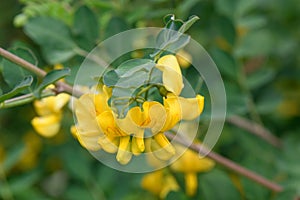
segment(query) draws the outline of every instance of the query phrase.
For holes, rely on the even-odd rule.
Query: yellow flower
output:
[[[180,94],[182,89],[183,89],[183,82],[181,70],[176,58],[174,55],[168,55],[161,57],[158,61],[156,67],[162,71],[163,73],[163,78],[162,76],[163,83],[167,90],[175,94],[175,95],[179,95]]]
[[[179,189],[179,187],[175,179],[168,171],[164,170],[159,170],[145,175],[142,180],[142,184],[141,182],[142,188],[143,188],[148,191],[162,199],[164,199],[170,191],[178,191]]]
[[[192,120],[196,118],[201,114],[204,104],[204,99],[200,94],[193,98],[185,98],[178,96],[183,88],[182,74],[178,63],[175,56],[171,55],[167,55],[158,60],[157,66],[163,73],[163,83],[168,92],[163,99],[163,104],[156,101],[144,101],[141,105],[130,108],[127,112],[124,118],[120,118],[109,105],[108,102],[112,94],[112,88],[108,88],[104,85],[94,87],[94,93],[91,91],[87,94],[81,96],[75,103],[75,112],[77,120],[76,130],[71,130],[83,147],[93,151],[101,149],[109,153],[116,153],[116,158],[119,163],[126,164],[130,161],[133,155],[137,156],[144,152],[151,152],[161,160],[167,160],[175,155],[175,149],[163,133],[170,130],[181,120]],[[144,145],[146,140],[144,136],[146,129],[150,130],[151,134],[147,140],[148,145]]]
[[[48,115],[40,117],[34,117],[31,122],[32,125],[37,132],[41,135],[45,137],[52,137],[58,133],[60,129],[60,127],[61,115],[51,114],[49,115]]]
[[[107,103],[109,96],[105,93],[100,93],[98,94],[86,94],[81,96],[75,103],[75,112],[77,119],[76,131],[73,127],[73,133],[82,145],[84,147],[92,151],[96,151],[102,148],[105,151],[109,153],[117,153],[116,157],[118,162],[122,164],[126,164],[130,161],[132,154],[137,155],[145,151],[144,136],[144,129],[147,128],[151,129],[154,134],[154,138],[160,146],[175,155],[175,151],[163,134],[159,132],[162,128],[164,124],[166,112],[163,106],[157,102],[145,102],[143,105],[143,112],[140,107],[135,107],[129,110],[124,119],[118,119],[116,115],[109,107]]]
[[[185,178],[186,192],[188,196],[194,196],[197,190],[198,185],[197,174],[197,173],[202,172],[206,172],[213,168],[215,164],[213,160],[206,158],[202,158],[195,152],[189,149],[187,149],[180,158],[173,163],[171,165],[171,169],[176,172],[181,172],[185,174]],[[183,147],[180,146],[176,146],[176,148],[177,152],[184,151]]]
[[[70,97],[68,94],[65,94],[61,93],[63,94],[59,94],[56,96],[52,96],[44,98],[43,99],[34,101],[34,106],[35,110],[39,116],[32,119],[31,123],[35,130],[41,135],[45,137],[51,137],[55,136],[58,132],[60,128],[60,124],[62,113],[62,109],[65,104],[69,101]],[[52,85],[47,88],[53,88],[54,86]]]

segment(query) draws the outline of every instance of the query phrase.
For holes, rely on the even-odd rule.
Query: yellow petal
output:
[[[109,111],[110,109],[108,105],[108,102],[107,102],[109,98],[108,97],[106,94],[102,93],[103,94],[95,94],[92,96],[94,103],[96,111],[97,116],[98,115],[104,112],[105,111]]]
[[[61,116],[53,114],[55,115],[49,115],[42,117],[36,117],[32,119],[31,123],[35,130],[41,135],[45,137],[52,137],[57,134],[60,128],[60,117]]]
[[[186,194],[189,196],[194,196],[196,193],[198,185],[197,174],[192,172],[188,173],[186,173],[185,176],[185,180]]]
[[[106,136],[101,136],[103,137],[99,137],[98,142],[103,149],[105,151],[109,153],[116,153],[118,149],[118,146],[119,142],[118,138],[110,138]]]
[[[90,94],[83,94],[75,103],[75,112],[78,124],[77,123],[77,128],[86,132],[100,132],[101,130],[96,120],[96,112],[94,103],[93,98],[94,95]]]
[[[44,98],[43,99],[34,101],[34,105],[35,109],[38,114],[38,115],[43,116],[60,112],[63,107],[70,99],[70,95],[62,93],[63,94],[59,94],[56,96],[52,96]]]
[[[118,127],[115,121],[115,117],[112,111],[105,111],[102,113],[96,118],[98,123],[105,134],[109,136],[114,137],[127,136],[127,134],[118,128]]]
[[[77,139],[77,135],[78,135],[77,129],[75,125],[73,125],[70,127],[70,131],[72,135],[75,139]]]
[[[214,167],[215,163],[214,161],[208,158],[202,158],[195,152],[189,149],[188,149],[185,151],[184,147],[177,145],[179,146],[176,146],[177,151],[180,152],[184,151],[184,152],[181,157],[180,157],[170,166],[172,170],[179,172],[185,172],[183,173],[192,172],[203,172],[208,171]]]
[[[179,101],[182,109],[182,119],[185,120],[192,120],[196,118],[202,113],[204,106],[204,97],[200,95],[197,95],[196,98],[187,98],[179,97]]]
[[[63,69],[65,67],[61,64],[55,64],[54,67],[54,69],[58,70],[59,69]]]
[[[51,114],[53,114],[53,110],[52,108],[54,107],[55,101],[54,97],[48,97],[46,98],[42,98],[44,99],[34,101],[33,106],[34,104],[35,111],[36,111],[38,115],[43,116]]]
[[[149,191],[153,194],[157,196],[159,196],[163,186],[163,172],[162,170],[158,170],[158,171],[153,172],[145,175],[143,178],[141,183],[142,187],[143,188]]]
[[[131,160],[132,154],[130,151],[130,136],[123,136],[125,137],[120,137],[120,142],[118,151],[116,157],[117,160],[120,164],[125,165]]]
[[[164,148],[162,148],[162,146],[158,144],[156,140],[154,139],[152,139],[151,142],[151,150],[150,150],[153,155],[157,158],[163,161],[166,161],[170,159],[174,156],[174,154],[171,149],[171,152],[170,152]],[[160,165],[160,163],[158,163],[155,161],[154,161],[155,163]]]
[[[131,152],[134,153],[132,154],[136,156],[141,154],[144,150],[144,147],[142,148],[140,148],[138,143],[137,140],[141,140],[143,141],[143,138],[139,138],[133,137],[131,143]],[[145,142],[141,142],[143,143]],[[142,145],[144,146],[144,144]]]
[[[99,136],[97,137],[88,137],[83,135],[77,134],[77,138],[80,144],[85,148],[91,151],[97,151],[101,149],[101,146],[98,144],[98,140]]]
[[[179,102],[178,97],[172,94],[168,94],[167,96],[168,97],[164,99],[164,104],[167,114],[166,122],[162,130],[162,132],[169,130],[175,126],[181,119],[181,115],[182,110]]]
[[[154,133],[154,135],[161,131],[164,126],[166,122],[167,114],[165,109],[160,103],[156,102],[149,102],[150,106],[148,107],[150,107],[148,113],[149,111],[150,124],[148,125],[149,129],[150,127],[153,135]]]
[[[160,146],[161,147],[171,154],[174,155],[175,155],[175,149],[169,141],[165,136],[163,133],[159,133],[155,135],[154,134],[154,139]]]
[[[125,118],[121,119],[115,118],[116,124],[122,132],[124,132],[128,135],[133,135],[137,137],[143,138],[144,134],[144,129],[141,128],[139,124],[138,124],[134,121],[133,116],[137,117],[136,116],[136,110],[138,113],[142,113],[138,111],[140,109],[136,109],[137,108],[129,110]]]
[[[140,107],[135,107],[130,109],[127,114],[126,118],[128,118],[127,126],[137,126],[144,129],[145,128],[150,128],[153,134],[155,134],[160,131],[161,131],[164,125],[167,117],[166,111],[165,109],[160,103],[152,101],[150,102],[147,101],[143,103],[143,111],[141,111]]]
[[[180,67],[175,56],[173,55],[166,55],[159,59],[157,65],[155,66],[163,72],[163,83],[167,90],[172,92],[176,95],[178,95],[180,94],[183,87],[183,81]]]
[[[70,99],[70,95],[63,93],[61,93],[54,97],[54,103],[53,108],[52,108],[54,112],[58,112],[67,104]],[[49,96],[48,98],[50,98]]]
[[[165,181],[164,186],[162,189],[161,193],[160,194],[160,198],[164,199],[170,191],[178,191],[179,189],[179,187],[174,177],[173,176],[168,174],[164,177]]]
[[[142,180],[142,184],[141,182],[142,188],[143,188],[162,199],[166,198],[167,194],[171,191],[178,191],[179,189],[179,187],[175,179],[172,175],[165,173],[166,172],[162,170],[158,170],[158,171],[153,172],[145,175]]]

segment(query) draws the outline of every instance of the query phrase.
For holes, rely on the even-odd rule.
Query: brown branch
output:
[[[25,60],[19,57],[0,47],[0,55],[7,59],[8,60],[31,72],[35,74],[40,78],[42,78],[46,76],[46,74],[48,73],[41,69]],[[73,88],[73,87],[68,84],[61,81],[55,82],[57,93],[67,93],[76,97],[82,96],[81,95],[82,93],[81,92],[74,89]]]
[[[280,148],[282,144],[280,140],[280,139],[275,136],[268,130],[264,127],[254,122],[236,115],[226,118],[227,122],[232,124],[238,127],[248,131],[248,132],[252,133],[257,136],[266,141],[272,145],[278,148]]]
[[[228,159],[218,154],[211,151],[204,146],[200,144],[196,144],[194,143],[190,144],[187,139],[183,138],[180,133],[177,133],[177,137],[175,137],[175,135],[171,133],[165,133],[166,137],[170,140],[174,140],[174,141],[183,145],[194,151],[198,152],[199,154],[206,155],[210,158],[214,160],[214,161],[231,170],[254,181],[265,187],[270,189],[276,192],[280,192],[283,191],[283,187],[269,180],[254,172],[247,169]]]

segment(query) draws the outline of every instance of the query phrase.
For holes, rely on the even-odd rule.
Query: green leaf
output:
[[[68,27],[62,22],[58,20],[52,18],[46,17],[37,17],[30,20],[24,27],[24,32],[34,41],[41,46],[44,56],[50,64],[54,64],[65,61],[75,55],[75,49],[78,47],[72,39],[70,31]]]
[[[18,65],[6,59],[3,59],[2,62],[3,71],[2,69],[3,76],[5,81],[11,89],[13,88],[25,79],[25,77],[29,76],[36,77],[36,75],[24,69]],[[33,64],[36,64],[36,59],[31,52],[26,49],[20,48],[9,51],[12,53],[19,57],[20,57],[29,62]],[[32,84],[32,86],[26,90],[22,91],[25,93],[33,92],[32,91],[36,84]]]
[[[181,20],[176,19],[172,20],[172,18],[166,25],[165,27],[168,29],[174,30],[175,31],[179,31],[179,30],[182,26],[183,25],[183,21]]]
[[[95,45],[99,36],[99,30],[98,21],[96,16],[92,11],[92,10],[85,6],[81,6],[76,12],[74,18],[73,33],[77,42],[80,47],[88,51],[92,49]]]
[[[165,16],[164,21],[167,22],[165,28],[159,33],[157,37],[156,42],[157,49],[149,56],[154,57],[155,57],[159,55],[164,51],[175,52],[179,49],[182,48],[189,43],[190,39],[190,36],[183,34],[185,32],[200,18],[196,16],[192,16],[188,19],[189,20],[185,22],[181,21],[183,20],[175,19],[175,16],[171,14],[172,15],[169,15]]]
[[[194,16],[189,17],[188,21],[184,22],[182,26],[180,27],[179,32],[183,33],[187,31],[194,23],[200,19],[198,16],[192,15]]]
[[[105,30],[106,30],[105,37],[107,38],[114,35],[124,31],[128,29],[129,27],[129,26],[125,20],[123,19],[125,18],[117,17],[112,17],[108,23],[108,24]]]
[[[161,73],[156,67],[155,69],[155,64],[153,60],[147,59],[132,59],[123,63],[115,70],[110,71],[105,73],[103,79],[104,84],[108,84],[108,85],[113,87],[113,90],[111,99],[111,103],[115,110],[122,116],[125,113],[121,113],[123,106],[127,104],[129,100],[134,94],[137,89],[149,83],[161,83],[160,76],[161,78]],[[124,97],[128,97],[125,100]],[[117,100],[118,104],[115,103]],[[121,98],[123,100],[118,100]]]
[[[103,79],[105,85],[110,86],[115,86],[117,85],[118,87],[127,88],[132,86],[143,85],[146,80],[148,80],[150,71],[155,65],[155,64],[152,60],[148,59],[132,59],[123,63],[119,66],[118,66],[116,70],[112,70],[105,73]]]
[[[228,53],[220,49],[216,49],[216,48],[211,50],[211,55],[218,68],[222,74],[223,75],[227,76],[232,79],[235,80],[237,79],[237,65],[235,59]]]
[[[175,19],[175,15],[173,14],[169,14],[163,17],[163,22],[166,24],[164,25],[168,24],[168,22]]]
[[[33,81],[33,77],[31,76],[27,76],[17,85],[16,85],[14,89],[7,93],[1,96],[0,97],[0,102],[2,102],[14,96],[24,90],[30,87]]]
[[[227,199],[234,200],[238,200],[242,199],[237,190],[233,184],[232,181],[226,173],[220,170],[216,169],[212,170],[214,171],[200,175],[199,179],[199,183],[200,193],[204,200],[218,199],[219,200],[229,200]],[[216,192],[216,188],[218,188],[218,192]]]
[[[103,77],[103,81],[106,86],[110,87],[116,85],[117,81],[118,81],[119,77],[115,70],[111,70],[111,71],[106,72]]]
[[[69,73],[71,72],[69,68],[64,68],[66,69],[53,70],[48,73],[47,73],[42,82],[38,87],[39,88],[35,89],[34,94],[37,98],[40,98],[40,95],[42,92],[48,85],[53,84],[57,81],[71,74]]]

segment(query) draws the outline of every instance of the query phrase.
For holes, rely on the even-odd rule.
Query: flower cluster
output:
[[[181,120],[192,120],[196,118],[201,114],[204,104],[204,99],[200,94],[193,98],[186,98],[179,96],[183,88],[183,80],[180,67],[175,56],[171,55],[166,55],[159,59],[156,65],[157,68],[162,71],[162,80],[164,87],[167,91],[163,98],[163,102],[145,100],[140,106],[131,107],[123,118],[120,118],[113,110],[109,103],[113,89],[104,86],[93,93],[88,93],[81,96],[75,103],[75,114],[77,119],[76,130],[72,129],[74,133],[83,147],[89,150],[94,151],[101,149],[109,153],[116,153],[116,158],[119,163],[126,164],[130,161],[133,155],[138,155],[146,151],[155,151],[160,150],[170,155],[160,159],[168,159],[176,153],[174,148],[164,134],[164,132],[170,130]],[[151,136],[146,138],[145,133],[146,130],[150,130]]]
[[[68,102],[70,98],[70,95],[62,93],[56,96],[52,96],[44,98],[43,99],[34,101],[34,106],[35,110],[39,116],[33,118],[31,122],[32,125],[37,132],[41,135],[45,137],[52,137],[56,135],[59,131],[60,129],[60,123],[62,116],[62,109]],[[50,88],[54,88],[54,84],[47,87]]]

